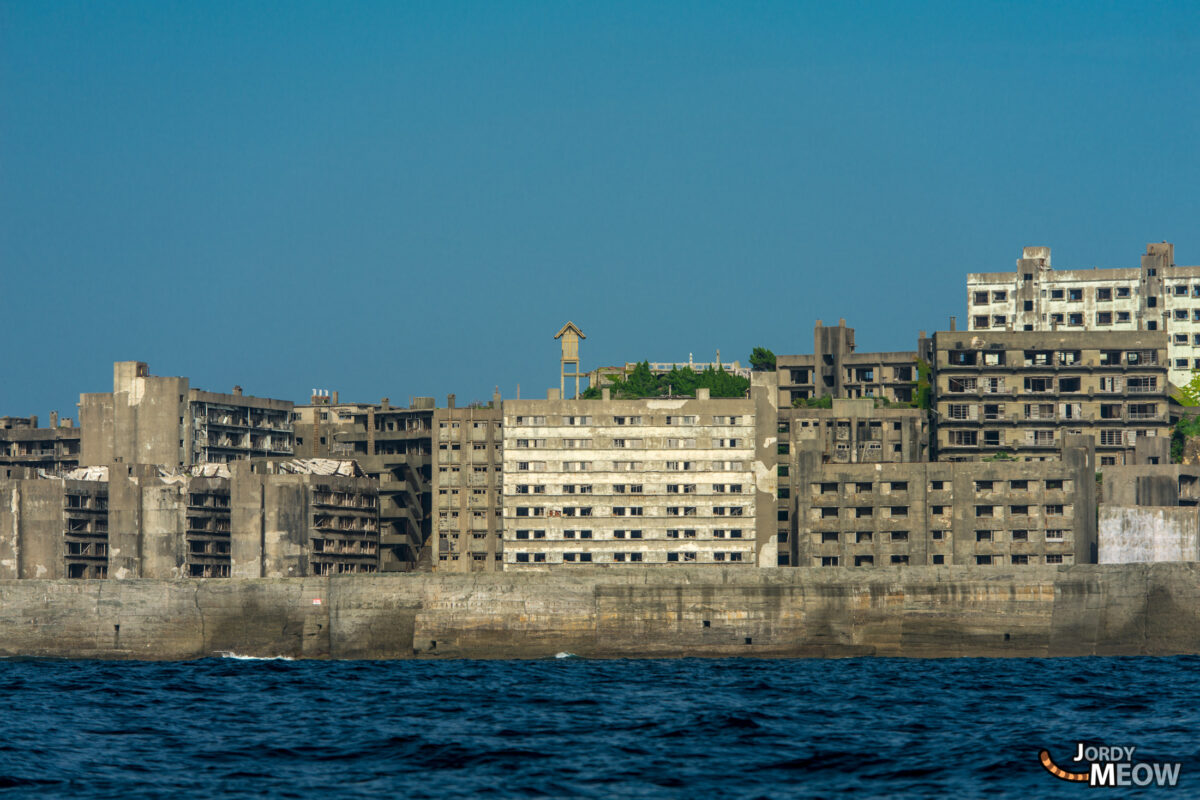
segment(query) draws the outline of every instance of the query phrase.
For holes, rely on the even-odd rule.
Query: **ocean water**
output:
[[[216,659],[179,663],[0,660],[0,797],[139,798],[264,797],[268,798],[627,797],[644,798],[937,797],[1200,796],[1200,657],[1047,659],[629,660],[317,662]],[[1036,759],[1043,746],[1068,770],[1078,741],[1137,748],[1135,759],[1183,762],[1176,789],[1097,789],[1056,779]]]

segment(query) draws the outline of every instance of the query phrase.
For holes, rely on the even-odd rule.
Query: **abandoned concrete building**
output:
[[[804,407],[780,408],[778,418],[779,440],[782,446],[790,440],[793,447],[811,447],[820,451],[824,461],[838,463],[918,462],[929,461],[929,430],[927,413],[921,409],[899,406],[887,406],[870,397],[855,400],[833,399],[830,408]]]
[[[79,406],[82,432],[79,464],[86,466],[102,466],[117,462],[135,464],[159,464],[177,468],[207,463],[222,463],[257,457],[292,457],[294,450],[291,402],[245,396],[237,386],[232,394],[213,393],[190,388],[188,378],[151,376],[145,362],[115,362],[112,393],[81,394]]]
[[[354,431],[354,415],[364,414],[371,404],[361,403],[340,403],[337,391],[314,390],[308,405],[296,405],[293,411],[293,422],[295,438],[295,458],[342,458],[353,457],[353,446],[339,438],[339,434],[348,434]]]
[[[889,402],[907,404],[914,399],[918,378],[917,351],[855,353],[855,331],[841,319],[836,326],[826,326],[818,319],[814,331],[813,355],[779,355],[776,359],[776,368],[779,378],[779,407],[785,408],[810,400],[826,397],[841,398],[877,398]]]
[[[791,455],[789,468],[793,492],[790,546],[790,563],[814,567],[868,567],[906,565],[1006,565],[1094,563],[1096,559],[1095,456],[1088,437],[1070,436],[1061,460],[1031,464],[1010,462],[839,464],[822,463],[816,450]]]
[[[1168,335],[1168,380],[1182,386],[1191,379],[1191,371],[1200,367],[1200,266],[1175,266],[1172,243],[1149,243],[1138,267],[1107,269],[1053,270],[1050,247],[1025,247],[1014,272],[971,273],[967,276],[968,328],[973,331],[1127,330],[1162,331]]]
[[[1057,458],[1065,434],[1080,433],[1093,437],[1101,466],[1136,463],[1139,441],[1156,437],[1165,444],[1170,438],[1165,334],[1160,331],[1059,331],[1036,332],[1008,331],[937,332],[934,337],[934,394],[936,410],[936,452],[938,460],[975,460],[1003,453],[1023,461]],[[1165,447],[1142,450],[1165,455]]]
[[[431,553],[436,553],[433,569],[437,571],[496,571],[502,568],[503,410],[498,391],[490,404],[476,403],[459,408],[454,395],[447,396],[447,407],[435,410],[436,445],[433,449],[431,492],[433,501]]]
[[[366,477],[354,461],[259,459],[231,466],[231,524],[235,534],[232,544],[232,577],[291,577],[378,573],[380,561],[380,494],[377,481]]]
[[[50,474],[61,475],[79,466],[81,432],[69,418],[59,419],[57,412],[51,412],[47,429],[38,427],[38,417],[0,417],[0,466],[27,467],[41,469]]]
[[[598,400],[562,400],[554,389],[545,400],[513,400],[504,402],[504,564],[506,570],[555,566],[648,564],[775,565],[774,525],[768,510],[774,505],[775,418],[772,392],[760,388],[752,398],[709,398],[707,389],[698,389],[696,397],[614,400],[606,396]],[[760,437],[757,424],[760,416],[769,422],[770,437]]]
[[[386,397],[379,403],[354,412],[352,416],[353,429],[348,433],[335,433],[335,439],[351,447],[351,457],[357,461],[366,475],[378,481],[380,501],[380,570],[389,572],[432,568],[433,558],[430,546],[432,497],[431,493],[433,434],[435,407],[434,398],[420,397],[411,399],[409,408],[395,408]]]
[[[352,461],[263,459],[227,465],[203,465],[179,471],[152,465],[115,464],[111,467],[83,467],[63,478],[46,478],[29,469],[7,468],[0,472],[0,526],[0,578],[149,578],[156,579],[333,575],[378,571],[378,496],[375,482],[364,477]]]
[[[928,414],[922,409],[878,406],[873,398],[852,400],[833,399],[830,409],[803,407],[779,409],[777,424],[778,481],[776,518],[779,547],[778,561],[780,565],[795,565],[792,554],[794,535],[791,529],[793,496],[797,490],[796,478],[792,473],[792,460],[803,452],[812,453],[817,463],[834,464],[919,463],[929,461],[929,443]]]

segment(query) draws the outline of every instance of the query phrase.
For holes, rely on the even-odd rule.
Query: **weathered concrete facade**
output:
[[[374,572],[378,569],[378,494],[375,482],[362,476],[353,462],[314,460],[258,460],[236,464],[232,471],[224,465],[206,465],[178,473],[151,465],[118,464],[80,469],[63,478],[38,477],[33,471],[5,468],[0,474],[0,578],[64,578],[157,579],[251,577],[279,577]]]
[[[750,398],[710,398],[703,388],[696,398],[561,400],[553,389],[548,400],[512,400],[504,402],[504,562],[506,570],[603,564],[730,564],[775,566],[775,528],[770,512],[774,505],[775,407],[765,387],[757,387]],[[761,412],[767,425],[758,425]]]
[[[1099,564],[1200,561],[1200,510],[1195,506],[1181,507],[1118,506],[1101,505],[1099,512]]]
[[[437,555],[432,567],[438,571],[495,571],[502,568],[503,415],[500,396],[498,392],[489,405],[476,404],[458,409],[453,394],[448,397],[446,409],[435,409],[436,445],[433,449],[432,476],[433,513],[432,522],[432,549]]]
[[[363,476],[353,461],[342,462],[328,470],[313,469],[314,462],[258,460],[233,465],[231,473],[232,576],[237,577],[297,577],[378,572],[379,564],[379,494],[376,481]]]
[[[826,463],[924,462],[929,460],[929,436],[928,413],[920,409],[885,405],[871,397],[855,400],[834,399],[829,409],[807,407],[781,408],[777,414],[782,454],[792,447],[817,450]]]
[[[335,658],[550,658],[563,651],[586,657],[851,657],[1021,657],[1200,654],[1200,564],[1134,564],[1010,569],[959,567],[806,570],[714,568],[643,569],[617,568],[510,574],[389,575],[272,580],[174,581],[0,581],[0,656],[138,659],[192,659],[228,652],[260,657]]]
[[[813,451],[797,453],[791,462],[793,496],[791,564],[814,567],[875,567],[883,565],[936,565],[1021,566],[1039,564],[1095,563],[1097,550],[1095,467],[1095,453],[1085,446],[1068,446],[1061,461],[1032,464],[1006,462],[984,463],[950,462],[841,465],[822,463]],[[1071,445],[1087,442],[1082,436],[1069,441]]]
[[[967,278],[968,319],[971,331],[1125,330],[1163,331],[1169,335],[1169,380],[1179,386],[1189,381],[1191,370],[1200,368],[1200,266],[1175,266],[1172,243],[1149,243],[1138,267],[1111,269],[1052,270],[1050,247],[1025,247],[1015,272],[971,273]]]
[[[84,466],[104,466],[112,463],[151,464],[177,468],[207,463],[222,463],[256,457],[293,455],[292,402],[244,396],[238,386],[231,395],[191,389],[187,378],[151,376],[145,362],[116,362],[112,393],[81,394],[79,404],[82,433],[79,463]]]
[[[110,526],[108,481],[59,478],[37,478],[31,471],[5,467],[0,475],[0,579],[106,578],[109,574]]]
[[[1056,458],[1066,434],[1083,433],[1094,438],[1100,465],[1131,464],[1136,461],[1136,442],[1146,437],[1170,437],[1165,333],[1142,331],[1057,331],[1039,332],[939,332],[934,335],[933,381],[937,423],[935,448],[938,460],[974,460],[1004,452],[1024,462]]]

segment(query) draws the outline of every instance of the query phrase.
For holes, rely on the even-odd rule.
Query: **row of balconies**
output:
[[[982,414],[974,418],[952,417],[939,408],[939,425],[944,426],[968,426],[989,423],[1001,423],[1009,425],[1019,425],[1023,423],[1052,423],[1056,422],[1065,424],[1084,423],[1097,423],[1101,425],[1109,424],[1115,426],[1125,422],[1141,422],[1160,421],[1165,423],[1170,420],[1167,411],[1150,413],[1146,412],[1123,410],[1119,416],[1104,416],[1094,413],[1082,413],[1078,415],[1044,414]]]

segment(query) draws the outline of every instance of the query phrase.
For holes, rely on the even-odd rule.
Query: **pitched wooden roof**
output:
[[[573,331],[581,339],[586,339],[586,335],[572,322],[568,321],[553,338],[558,339],[560,338],[569,331]]]

